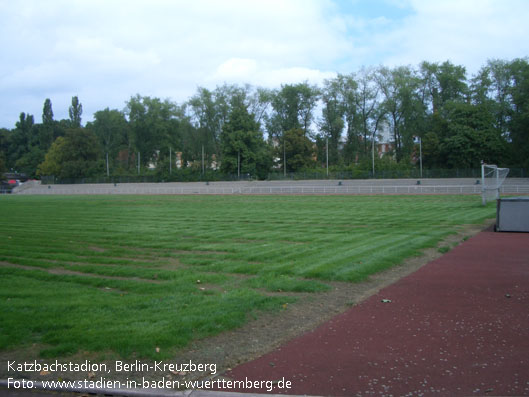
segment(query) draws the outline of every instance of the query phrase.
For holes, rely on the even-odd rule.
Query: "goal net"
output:
[[[495,165],[486,164],[482,164],[482,202],[484,206],[488,201],[490,201],[499,199],[500,195],[500,189],[503,183],[509,172],[509,168],[500,168]]]

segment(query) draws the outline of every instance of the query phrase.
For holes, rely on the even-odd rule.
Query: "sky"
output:
[[[122,110],[130,97],[137,94],[171,100],[180,104],[189,99],[199,87],[213,88],[223,84],[243,84],[271,88],[304,81],[320,85],[326,78],[356,72],[362,67],[417,65],[422,61],[443,62],[447,60],[466,67],[469,76],[475,73],[490,59],[511,59],[529,57],[529,0],[44,0],[0,0],[0,128],[14,128],[21,112],[33,114],[36,122],[41,122],[43,104],[46,98],[51,98],[55,119],[67,118],[72,96],[78,96],[83,106],[83,123],[92,120],[93,113],[106,108]]]

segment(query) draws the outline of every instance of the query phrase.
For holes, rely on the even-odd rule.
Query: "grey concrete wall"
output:
[[[358,180],[314,180],[292,181],[254,181],[228,182],[148,183],[88,184],[56,185],[43,185],[38,181],[29,182],[15,189],[14,194],[61,194],[65,195],[80,194],[481,194],[481,186],[475,178],[462,178],[458,179],[421,179],[418,185],[416,179],[380,179]],[[509,178],[504,183],[501,192],[508,194],[529,194],[529,178]]]

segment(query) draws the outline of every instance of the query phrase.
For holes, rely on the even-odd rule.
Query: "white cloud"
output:
[[[257,71],[257,63],[254,59],[231,58],[219,65],[214,75],[212,80],[217,81],[221,80],[243,82],[252,81]]]
[[[308,81],[312,84],[321,84],[324,79],[332,78],[336,76],[336,72],[323,72],[317,69],[313,69],[300,67],[274,68],[273,65],[262,64],[253,59],[232,58],[219,65],[216,71],[211,77],[210,81],[219,84],[225,83],[232,84],[244,84],[250,82],[254,85],[258,86],[273,87],[278,87],[282,84],[290,84]]]
[[[0,88],[4,103],[14,103],[6,98],[26,93],[23,107],[3,106],[0,115],[0,126],[12,127],[20,111],[32,112],[39,119],[44,98],[51,97],[56,118],[67,117],[67,106],[59,109],[56,103],[67,104],[72,95],[79,95],[85,110],[85,121],[95,111],[108,106],[122,108],[129,97],[137,93],[170,98],[180,102],[189,98],[199,85],[213,86],[226,82],[249,83],[256,85],[274,85],[307,79],[319,81],[333,70],[333,61],[347,51],[348,44],[339,23],[330,23],[325,10],[333,4],[326,0],[255,0],[139,1],[122,1],[82,0],[74,2],[59,0],[39,1],[27,0],[23,2],[0,2],[1,44],[6,61],[1,66]]]
[[[0,0],[0,45],[2,49],[0,68],[0,127],[12,128],[21,111],[32,113],[39,122],[44,98],[52,98],[56,118],[66,118],[70,98],[77,94],[83,104],[85,122],[96,111],[106,107],[123,108],[125,101],[137,93],[183,102],[193,95],[198,86],[214,87],[224,83],[243,83],[271,87],[308,80],[312,85],[334,76],[336,72],[347,73],[356,71],[362,66],[416,64],[422,60],[437,61],[451,60],[474,71],[489,58],[510,58],[528,56],[529,18],[529,2],[522,0],[461,0],[455,1],[385,0],[409,12],[407,16],[396,17],[385,11],[370,17],[343,13],[341,6],[349,4],[346,0],[112,0],[30,0],[18,1]]]
[[[312,84],[321,84],[323,80],[332,78],[336,76],[336,72],[327,72],[314,69],[299,67],[293,67],[289,68],[285,68],[273,70],[269,70],[260,77],[261,85],[266,86],[277,87],[281,84],[286,83],[299,83],[305,81],[307,81]]]
[[[383,59],[386,64],[416,64],[421,61],[440,62],[448,59],[457,64],[465,66],[470,73],[474,73],[490,58],[510,59],[529,55],[529,42],[523,38],[529,37],[529,2],[522,0],[502,1],[480,0],[460,0],[430,1],[412,0],[410,4],[414,10],[414,14],[405,19],[402,25],[392,33],[387,43],[388,55]],[[378,36],[374,42],[380,44],[386,39]]]

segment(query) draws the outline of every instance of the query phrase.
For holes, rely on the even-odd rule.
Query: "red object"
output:
[[[16,185],[17,184],[16,180],[15,180],[12,179],[7,182],[11,185]]]
[[[240,365],[225,375],[236,380],[273,380],[285,378],[293,383],[290,390],[273,390],[274,393],[343,396],[366,395],[496,395],[529,395],[529,233],[497,233],[487,230],[473,237],[451,251],[310,332],[253,361]],[[251,391],[266,393],[265,389]]]

